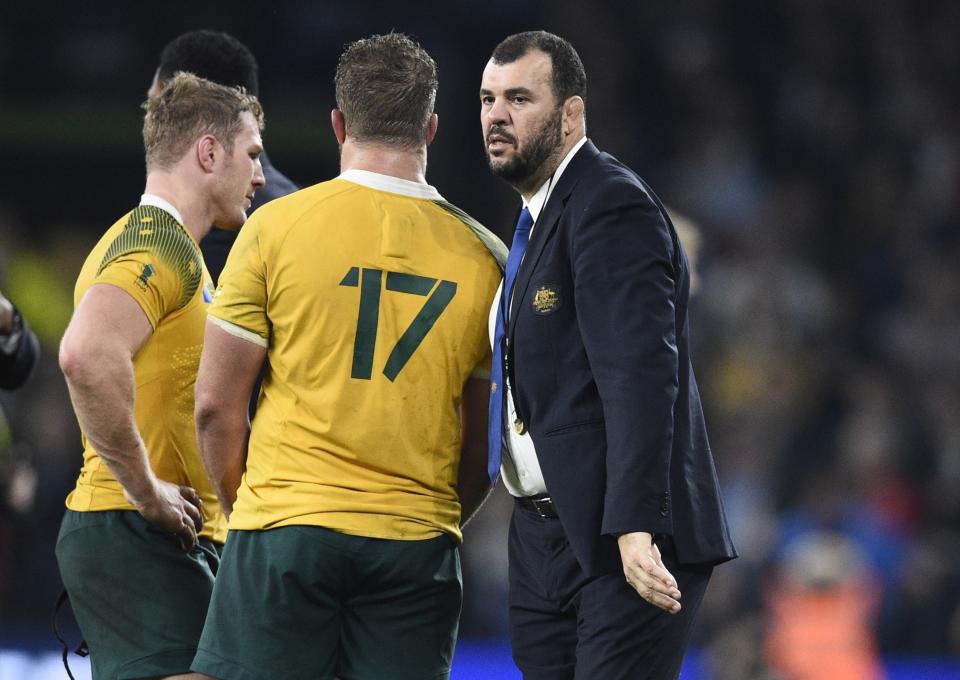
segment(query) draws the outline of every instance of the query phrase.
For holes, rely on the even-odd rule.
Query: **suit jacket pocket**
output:
[[[594,419],[592,420],[569,424],[564,425],[547,430],[544,433],[545,436],[550,436],[574,433],[575,432],[602,429],[605,424],[604,419]]]

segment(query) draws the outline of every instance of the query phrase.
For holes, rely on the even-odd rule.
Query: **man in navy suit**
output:
[[[491,399],[490,471],[494,476],[502,458],[502,479],[516,500],[510,531],[510,624],[514,658],[527,680],[677,678],[691,627],[714,566],[737,556],[729,536],[689,352],[687,313],[689,275],[687,259],[667,212],[649,187],[634,172],[594,146],[585,136],[586,75],[577,52],[562,38],[540,31],[511,35],[495,49],[484,71],[480,93],[484,143],[492,172],[514,186],[523,200],[502,293],[491,314],[495,345]]]

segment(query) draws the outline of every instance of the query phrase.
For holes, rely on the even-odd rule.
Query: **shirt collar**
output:
[[[341,173],[337,178],[374,189],[416,198],[421,198],[435,200],[444,200],[440,193],[431,185],[407,180],[397,177],[359,169],[350,169]]]
[[[143,194],[140,201],[140,205],[146,205],[159,208],[169,213],[179,224],[184,225],[184,222],[182,217],[178,210],[170,203],[164,199],[154,194]]]
[[[571,149],[566,155],[550,178],[545,182],[531,198],[529,202],[524,201],[524,206],[528,208],[535,223],[536,222],[551,193],[552,189],[556,184],[573,157],[586,142],[587,138],[584,135]]]

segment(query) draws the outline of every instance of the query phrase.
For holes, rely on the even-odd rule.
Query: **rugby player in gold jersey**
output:
[[[391,33],[351,43],[341,57],[336,76],[337,107],[332,113],[333,132],[342,149],[340,176],[268,203],[253,214],[233,246],[211,307],[197,388],[197,423],[201,453],[230,521],[230,532],[194,669],[218,678],[381,678],[393,680],[439,679],[449,675],[461,601],[459,529],[488,491],[486,440],[490,353],[486,314],[500,280],[506,249],[496,237],[448,202],[426,181],[427,147],[436,135],[436,66],[427,52],[408,37]],[[251,431],[244,399],[265,357],[268,367]]]
[[[200,460],[195,437],[193,397],[207,307],[212,298],[212,285],[197,244],[214,223],[239,229],[255,192],[264,182],[260,161],[263,114],[255,96],[187,74],[179,74],[145,104],[144,135],[147,175],[141,203],[110,227],[90,252],[75,287],[75,312],[61,343],[60,362],[83,435],[84,461],[75,489],[69,495],[56,550],[61,574],[79,625],[89,647],[94,678],[192,678],[189,668],[203,623],[226,530],[224,518]]]

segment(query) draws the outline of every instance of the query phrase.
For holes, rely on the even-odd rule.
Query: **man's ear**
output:
[[[204,171],[208,173],[212,172],[216,163],[219,150],[219,145],[215,137],[211,135],[205,135],[200,138],[196,144],[196,150],[198,163]]]
[[[582,126],[585,110],[585,104],[583,100],[580,96],[572,96],[566,100],[563,106],[563,134],[570,134],[576,132]]]
[[[148,89],[147,95],[148,99],[151,99],[158,95],[161,89],[159,77],[160,70],[158,68],[155,73],[151,84]]]
[[[331,110],[331,123],[335,137],[341,146],[345,143],[346,135],[346,126],[344,114],[338,107]]]
[[[428,121],[428,125],[426,139],[426,145],[430,145],[435,137],[438,127],[438,121],[439,119],[437,114],[433,113]]]

